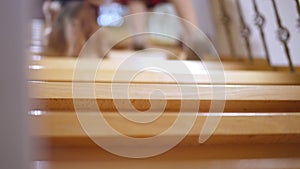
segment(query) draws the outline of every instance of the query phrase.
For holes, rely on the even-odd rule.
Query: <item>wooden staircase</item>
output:
[[[32,126],[32,136],[38,143],[34,154],[35,168],[39,169],[82,168],[216,168],[262,168],[267,169],[300,168],[300,72],[291,73],[284,68],[272,68],[259,59],[252,64],[245,60],[222,59],[224,71],[220,70],[218,61],[211,59],[203,61],[190,61],[168,60],[161,56],[150,58],[156,65],[165,65],[175,68],[167,72],[179,78],[175,81],[170,76],[158,71],[144,71],[131,80],[114,77],[116,73],[123,77],[138,72],[144,67],[149,66],[149,58],[140,57],[120,68],[122,62],[130,52],[126,51],[112,51],[109,57],[103,60],[97,70],[92,70],[92,66],[100,60],[87,60],[79,69],[79,74],[74,78],[76,59],[72,58],[52,58],[42,56],[30,60],[28,78],[28,87],[30,92],[31,108],[29,114]],[[140,159],[133,159],[116,156],[99,147],[87,134],[80,124],[78,117],[84,118],[87,123],[94,124],[99,114],[94,108],[89,109],[96,102],[107,122],[116,130],[124,135],[136,138],[149,138],[160,134],[174,124],[179,115],[182,119],[186,119],[186,124],[182,122],[174,133],[164,135],[165,140],[172,142],[176,137],[187,135],[180,143],[170,150],[162,154],[150,158]],[[160,117],[151,123],[141,124],[129,121],[119,114],[114,101],[125,104],[129,101],[137,110],[146,111],[151,108],[149,98],[153,90],[162,90],[166,97],[150,100],[156,103],[164,102],[166,106]],[[200,144],[198,140],[201,130],[205,124],[205,120],[213,117],[221,119],[212,136],[204,143]],[[219,87],[225,88],[224,112],[210,112],[210,107],[215,101],[212,96],[214,87]],[[117,142],[119,138],[105,129],[98,129],[95,125],[95,132],[89,134],[94,138],[101,139],[115,148],[123,144]],[[186,134],[183,129],[195,114],[186,109],[179,114],[181,102],[188,105],[200,104],[193,128]],[[161,112],[155,110],[145,113],[135,113],[123,106],[126,115],[133,118],[147,116],[156,118]],[[207,69],[213,72],[223,72],[227,84],[218,83],[212,84]],[[130,82],[130,99],[121,94],[115,97],[113,89],[122,88]],[[181,85],[190,86],[198,91],[198,93],[185,93],[184,98],[177,87]],[[144,151],[155,148],[138,145],[120,147],[129,152],[138,147]],[[94,84],[95,90],[95,97],[90,97],[86,94]],[[85,108],[76,113],[73,104],[80,104]],[[191,73],[187,75],[182,65],[188,67]],[[80,96],[74,96],[74,84]],[[91,81],[90,75],[95,78]],[[191,75],[195,78],[190,80]]]

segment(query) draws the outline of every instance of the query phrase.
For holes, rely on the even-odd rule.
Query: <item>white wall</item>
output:
[[[277,26],[274,13],[272,6],[271,0],[257,0],[258,5],[260,10],[266,19],[266,24],[265,28],[266,38],[269,50],[271,57],[271,61],[273,65],[288,65],[288,62],[283,47],[277,38]],[[298,16],[294,0],[276,0],[279,7],[279,12],[283,20],[283,24],[289,28],[291,34],[291,38],[289,42],[289,46],[291,50],[292,59],[295,65],[300,65],[300,59],[299,55],[300,51],[300,30],[296,29],[297,21]],[[258,29],[254,24],[254,12],[252,2],[252,0],[240,0],[246,19],[246,22],[250,27],[252,31],[252,35],[250,40],[252,45],[252,50],[256,57],[265,57],[265,55]],[[225,55],[229,55],[228,45],[226,39],[224,29],[222,25],[220,20],[221,16],[219,8],[218,0],[211,0],[213,16],[216,27],[216,35],[217,41],[216,45],[220,53]],[[238,16],[231,14],[233,18],[233,24],[231,28],[231,32],[233,33],[235,49],[236,49],[238,54],[244,56],[246,55],[246,51],[242,40],[240,36],[239,24],[238,20]],[[235,0],[224,0],[226,3],[227,11],[237,14]]]

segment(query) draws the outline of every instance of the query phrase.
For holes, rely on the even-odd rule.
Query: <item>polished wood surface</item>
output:
[[[194,168],[248,168],[299,168],[300,130],[299,126],[300,116],[300,81],[299,74],[282,71],[275,72],[263,63],[251,67],[250,63],[242,63],[228,60],[222,61],[225,71],[226,83],[226,94],[225,113],[221,114],[213,113],[208,113],[212,98],[212,86],[205,66],[217,71],[219,64],[214,61],[199,62],[168,60],[162,55],[153,60],[161,65],[169,64],[175,67],[169,71],[179,77],[176,82],[165,73],[153,71],[146,71],[135,77],[130,85],[130,93],[131,103],[140,111],[148,111],[150,104],[148,98],[152,91],[159,89],[165,93],[167,105],[162,116],[154,122],[144,125],[131,122],[125,119],[118,114],[113,101],[117,99],[126,100],[124,96],[113,97],[111,92],[112,86],[119,87],[126,84],[129,79],[113,79],[117,68],[122,76],[138,71],[149,65],[148,58],[135,58],[134,62],[129,62],[125,67],[119,67],[126,58],[121,59],[116,52],[113,57],[104,60],[97,71],[95,85],[96,98],[106,120],[118,131],[128,136],[140,138],[157,135],[173,124],[178,114],[181,100],[187,103],[200,101],[199,113],[194,126],[182,142],[173,149],[161,155],[148,159],[139,160],[122,158],[111,154],[98,147],[84,132],[74,111],[74,99],[81,104],[87,105],[86,110],[81,116],[89,120],[91,124],[99,115],[88,108],[94,99],[84,93],[90,89],[93,80],[85,75],[94,73],[89,62],[97,63],[98,60],[89,61],[81,67],[80,75],[75,79],[75,85],[83,96],[73,98],[72,89],[73,72],[76,59],[70,58],[48,58],[36,56],[29,64],[29,78],[28,85],[31,102],[31,109],[29,113],[33,138],[45,144],[34,153],[34,168],[39,169],[82,168],[135,168],[181,168],[185,167]],[[211,138],[203,144],[199,144],[198,139],[200,132],[205,120],[210,117],[221,117],[221,121]],[[197,88],[199,96],[195,100],[195,93],[185,93],[186,97],[183,100],[179,88],[179,84]],[[101,129],[102,132],[92,136],[106,139],[108,143],[113,139],[117,139]],[[195,75],[196,83],[181,69],[182,63]],[[187,111],[180,114],[185,118],[189,118],[192,114]],[[182,128],[181,124],[176,131],[176,135],[183,135]],[[158,116],[155,112],[148,112],[146,116]],[[140,116],[129,111],[126,116]],[[167,139],[172,139],[174,135],[167,135]],[[129,152],[131,147],[127,147]]]
[[[199,168],[212,169],[220,168],[225,169],[291,169],[298,168],[300,164],[299,162],[300,160],[299,158],[287,158],[283,159],[247,159],[243,160],[239,159],[221,160],[186,160],[182,159],[176,160],[160,160],[156,159],[144,160],[117,160],[107,161],[103,160],[79,162],[61,161],[48,162],[46,161],[34,161],[34,169],[49,169],[53,168],[58,169],[79,169],[86,168],[93,169],[104,168],[117,169],[121,168],[126,169],[138,169],[142,168],[147,169],[157,168],[172,169],[180,169],[184,168],[197,169]],[[74,153],[80,153],[79,151]]]
[[[101,68],[106,69],[114,69],[124,61],[130,59],[134,59],[134,63],[131,63],[131,67],[127,67],[131,70],[135,70],[143,67],[146,63],[144,62],[150,62],[154,60],[159,60],[164,62],[168,62],[174,64],[183,63],[193,70],[200,70],[205,69],[204,65],[212,69],[218,69],[220,68],[218,59],[209,59],[202,61],[206,64],[204,64],[200,61],[195,61],[173,60],[167,60],[166,56],[163,52],[155,51],[145,51],[141,52],[118,50],[113,50],[109,52],[108,57],[102,60],[103,64],[102,63]],[[37,55],[32,55],[30,59],[30,65],[39,65],[48,68],[53,69],[57,68],[60,69],[73,69],[76,63],[77,58],[70,58],[59,56],[48,57]],[[249,62],[245,60],[237,61],[239,60],[226,60],[228,59],[222,60],[221,58],[222,65],[225,70],[273,70],[265,61],[259,60],[253,63]],[[93,59],[99,62],[99,59]]]
[[[84,82],[92,81],[99,82],[108,82],[106,83],[115,82],[120,83],[120,82],[143,83],[164,83],[168,84],[172,83],[199,84],[211,84],[212,80],[208,74],[203,72],[199,72],[199,74],[195,74],[193,78],[190,74],[170,74],[162,72],[144,71],[140,73],[135,77],[131,77],[138,71],[125,71],[119,70],[116,74],[116,71],[112,70],[105,70],[101,71],[91,70],[79,70],[76,75],[76,77],[73,77],[73,70],[67,70],[63,71],[58,69],[54,70],[44,69],[39,70],[30,70],[29,75],[29,80],[37,81],[62,82],[73,82],[71,81]],[[254,72],[242,71],[226,71],[224,72],[213,72],[226,79],[223,81],[217,83],[222,84],[228,84],[247,85],[254,84],[261,85],[287,85],[300,84],[300,75],[296,74],[277,72],[262,72],[258,71]],[[87,75],[95,75],[92,80],[87,78]],[[121,77],[128,76],[132,78],[116,78],[115,74]],[[175,80],[169,75],[173,75],[177,78]]]
[[[103,60],[83,60],[76,64],[76,59],[65,59],[60,60],[56,59],[42,59],[38,61],[32,61],[29,67],[29,80],[38,81],[69,82],[73,81],[82,82],[94,81],[97,82],[127,82],[129,81],[133,83],[164,83],[168,84],[175,83],[210,84],[214,81],[221,81],[216,83],[236,84],[279,85],[287,85],[300,84],[300,74],[298,73],[267,71],[248,71],[243,69],[242,64],[236,63],[228,63],[227,67],[231,68],[222,72],[222,66],[227,64],[213,61],[201,62],[183,61],[156,59],[135,59],[124,63],[122,60],[111,60],[107,59]],[[129,76],[129,78],[116,78],[116,75],[123,77]],[[225,78],[223,81],[215,78],[218,77],[216,76]],[[241,67],[234,66],[233,64],[240,65]],[[76,71],[76,77],[74,77],[75,69]],[[87,78],[88,75],[94,78]],[[235,68],[239,70],[231,70]]]
[[[191,104],[200,103],[199,111],[206,112],[210,110],[211,101],[217,98],[212,96],[214,91],[220,90],[218,94],[222,96],[220,100],[225,99],[226,94],[225,112],[270,112],[300,111],[300,86],[295,85],[293,86],[282,86],[278,85],[274,86],[262,85],[238,85],[240,86],[231,85],[215,87],[208,85],[190,85],[156,84],[126,84],[118,83],[114,84],[106,83],[80,83],[50,82],[29,82],[28,85],[30,91],[32,102],[32,109],[53,110],[74,110],[74,99],[88,110],[95,98],[102,111],[116,111],[114,101],[118,100],[126,106],[126,100],[130,99],[130,103],[140,110],[147,110],[151,107],[148,99],[152,92],[159,89],[164,95],[163,99],[156,99],[157,102],[164,101],[166,102],[165,112],[171,111],[172,112],[181,110],[180,104],[182,100],[187,104]],[[116,90],[127,90],[129,95],[122,96],[116,92]],[[180,93],[180,90],[184,88],[186,93]],[[91,90],[90,94],[86,93]]]
[[[205,144],[225,144],[274,143],[299,143],[300,139],[300,113],[229,113],[225,114],[209,113],[200,113],[196,116],[191,113],[165,113],[160,116],[160,113],[148,113],[147,117],[155,117],[159,116],[159,118],[150,123],[143,124],[130,121],[126,119],[118,113],[103,113],[103,118],[108,122],[111,127],[123,134],[132,137],[152,137],[158,135],[173,125],[178,116],[186,120],[176,126],[176,133],[163,135],[170,138],[187,134],[182,130],[190,121],[191,116],[195,116],[196,120],[183,145],[198,145],[198,137],[206,119],[210,117],[220,117],[221,121],[210,139]],[[33,135],[52,139],[55,142],[64,146],[88,146],[90,141],[80,125],[78,117],[74,112],[65,112],[37,111],[31,111],[31,118]],[[105,137],[108,141],[112,139],[116,136],[110,133],[103,128],[97,130],[97,118],[100,118],[99,112],[87,112],[83,113],[79,113],[80,117],[86,120],[87,123],[95,127],[93,134],[89,133],[89,137],[101,137],[104,141]],[[142,119],[143,114],[126,112],[126,117],[135,117],[140,116]],[[58,141],[60,140],[69,141],[64,143]]]

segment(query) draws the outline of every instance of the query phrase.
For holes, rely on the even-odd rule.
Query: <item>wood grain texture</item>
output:
[[[202,61],[195,61],[173,60],[167,60],[161,59],[164,57],[151,57],[151,55],[148,57],[138,56],[134,56],[134,61],[127,68],[131,70],[136,70],[148,64],[145,62],[151,62],[156,61],[173,64],[183,63],[193,70],[201,70],[205,69],[204,65],[212,69],[220,69],[219,61],[215,60],[209,60],[201,62]],[[33,55],[29,65],[38,65],[46,68],[53,69],[73,69],[76,64],[77,58],[55,57],[45,57],[37,55]],[[264,63],[258,62],[252,64],[248,62],[242,61],[222,61],[222,65],[225,70],[272,70],[272,68]],[[124,52],[125,58],[114,59],[114,57],[110,58],[106,58],[102,60],[102,63],[100,69],[113,69],[117,67],[128,58],[133,53],[129,52]],[[112,55],[117,55],[114,53],[121,53],[119,52],[113,51],[109,53]],[[99,60],[95,59],[93,60],[99,63]]]
[[[211,74],[207,74],[207,72],[202,71],[197,74],[174,73],[170,72],[169,73],[153,71],[154,70],[142,71],[130,71],[118,70],[120,71],[108,70],[99,71],[91,70],[79,70],[73,78],[74,73],[72,70],[68,70],[58,69],[54,70],[46,69],[42,69],[40,70],[30,70],[28,79],[34,81],[64,82],[69,82],[73,81],[78,82],[89,82],[94,81],[98,83],[113,83],[111,82],[120,83],[124,83],[128,82],[135,83],[149,83],[172,84],[211,84],[213,83],[212,79],[217,82],[214,83],[224,84],[249,85],[253,84],[262,85],[293,85],[300,84],[300,75],[296,74],[277,72],[243,71],[239,71],[211,72]]]
[[[151,99],[152,104],[166,103],[165,112],[176,112],[180,111],[182,102],[186,106],[190,104],[200,104],[199,111],[204,112],[208,112],[212,103],[218,103],[211,100],[217,100],[212,94],[219,89],[222,91],[218,94],[222,94],[224,88],[225,90],[226,100],[224,112],[285,112],[300,111],[300,86],[291,86],[243,85],[237,86],[233,85],[221,86],[216,86],[213,88],[209,85],[181,85],[163,84],[131,84],[128,86],[124,84],[95,83],[95,92],[93,83],[74,83],[72,89],[72,83],[56,82],[29,82],[28,86],[32,103],[31,109],[52,110],[74,110],[74,101],[82,106],[87,110],[94,109],[91,107],[97,103],[99,107],[102,111],[116,111],[116,102],[125,109],[132,110],[128,105],[133,105],[137,110],[145,111],[149,109],[151,105],[149,99],[153,91],[162,91],[165,97],[160,97],[155,99]],[[190,111],[189,108],[185,108],[184,111]],[[179,91],[184,89],[184,93]],[[75,93],[71,92],[73,88]]]
[[[232,144],[230,145],[207,145],[176,147],[165,153],[152,158],[140,159],[132,159],[124,158],[111,154],[99,147],[85,147],[81,148],[71,147],[67,148],[55,147],[47,147],[49,148],[47,152],[38,152],[34,155],[35,165],[34,165],[36,169],[45,169],[92,168],[161,168],[177,168],[179,169],[187,167],[193,169],[204,168],[213,169],[217,168],[240,169],[295,169],[300,167],[299,159],[300,155],[299,149],[300,145],[296,144]],[[131,151],[129,147],[127,151]]]
[[[214,81],[220,81],[217,83],[238,84],[278,85],[287,85],[300,84],[300,74],[281,71],[277,72],[265,70],[272,70],[265,62],[258,60],[252,64],[246,61],[222,61],[222,64],[213,59],[202,61],[191,61],[165,60],[159,52],[143,52],[135,55],[133,51],[111,51],[111,56],[118,56],[119,59],[81,59],[78,63],[76,58],[62,58],[44,57],[33,54],[29,67],[29,75],[28,79],[36,81],[65,82],[75,81],[80,82],[91,82],[91,81],[108,83],[115,82],[149,83],[172,84],[176,83],[195,84],[210,84]],[[226,72],[223,72],[223,67]],[[225,78],[225,80],[220,79]]]
[[[267,113],[263,115],[254,113],[250,114],[236,113],[224,115],[221,121],[213,136],[204,144],[197,143],[197,141],[200,129],[203,125],[204,119],[212,114],[200,114],[194,127],[182,142],[174,148],[163,154],[151,158],[143,159],[131,159],[119,157],[108,152],[99,147],[89,139],[82,129],[74,112],[40,112],[40,115],[31,115],[30,119],[32,123],[33,135],[41,140],[46,140],[43,149],[39,148],[35,153],[33,158],[38,161],[35,166],[37,169],[66,168],[74,168],[79,167],[96,168],[105,166],[111,168],[118,168],[125,165],[131,168],[134,166],[139,168],[145,166],[150,168],[154,167],[173,168],[187,166],[191,168],[198,168],[199,166],[207,168],[213,168],[222,165],[222,168],[272,168],[298,168],[300,165],[299,160],[300,154],[299,150],[300,146],[300,129],[298,123],[300,119],[300,113],[287,113],[277,114]],[[177,114],[164,114],[159,120],[154,123],[144,125],[140,125],[126,121],[114,113],[103,114],[108,122],[118,131],[128,136],[137,137],[153,136],[170,126],[176,118]],[[86,113],[84,115],[88,116],[92,124],[98,113]],[[109,141],[116,138],[112,138],[108,135],[101,135],[101,139]],[[152,149],[154,147],[141,147],[145,152],[148,148]],[[124,150],[131,151],[132,147],[124,147]],[[167,136],[170,140],[173,136]],[[182,134],[179,129],[178,134]]]
[[[204,160],[185,160],[181,159],[177,160],[162,160],[156,159],[134,160],[125,159],[121,160],[111,160],[103,161],[105,160],[90,161],[78,161],[74,162],[66,161],[36,161],[34,164],[34,169],[79,169],[86,168],[93,169],[104,168],[117,169],[121,168],[128,169],[138,169],[142,168],[149,169],[157,168],[172,169],[180,169],[184,168],[195,169],[201,168],[210,169],[222,168],[223,169],[292,169],[300,167],[299,158],[284,158],[280,159],[242,159],[220,160]],[[85,152],[89,154],[91,152]]]
[[[221,144],[226,143],[231,140],[231,143],[253,143],[257,142],[264,143],[300,143],[300,127],[299,123],[300,119],[300,113],[266,113],[262,114],[256,113],[230,113],[226,114],[200,113],[196,116],[196,120],[194,126],[188,134],[190,136],[199,136],[201,128],[202,128],[206,119],[210,117],[221,117],[221,120],[211,139],[208,143]],[[75,112],[65,112],[41,111],[39,115],[34,114],[34,111],[29,115],[33,125],[32,127],[33,135],[51,138],[85,138],[87,135],[80,126],[79,120]],[[161,133],[174,124],[175,120],[179,117],[179,113],[149,113],[147,116],[155,117],[159,115],[159,118],[150,123],[136,123],[128,120],[118,113],[113,112],[102,114],[104,119],[116,130],[125,135],[133,137],[152,137]],[[95,126],[95,131],[89,136],[98,137],[114,137],[114,135],[105,131],[97,129],[96,118],[100,118],[99,112],[86,112],[80,114],[80,117],[88,120],[90,125]],[[181,128],[189,123],[188,119],[194,114],[188,113],[180,114],[180,118],[187,119],[185,123],[181,123],[175,128],[177,128],[176,132],[166,136],[171,138],[178,135],[185,135]],[[133,113],[127,112],[126,117],[141,116],[145,116],[144,114]],[[197,144],[197,138],[193,141]]]

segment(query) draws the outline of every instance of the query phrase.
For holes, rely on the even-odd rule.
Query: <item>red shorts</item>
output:
[[[166,2],[166,0],[142,0],[140,1],[144,1],[147,7],[150,8],[154,7],[155,6],[160,3]],[[127,5],[130,0],[116,0],[119,2],[124,5]]]

